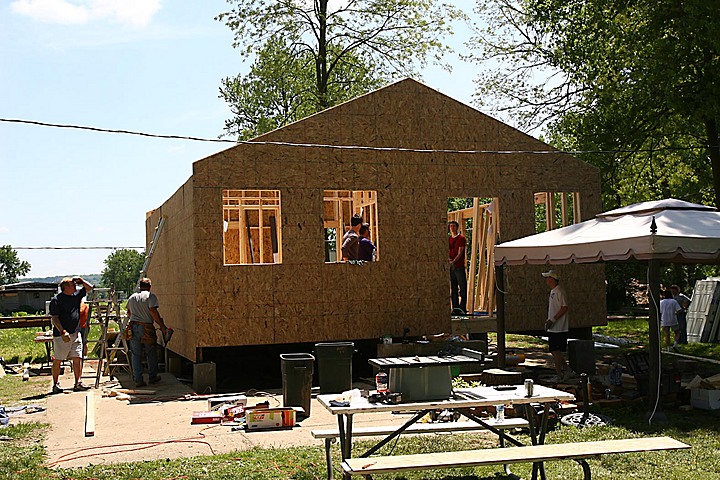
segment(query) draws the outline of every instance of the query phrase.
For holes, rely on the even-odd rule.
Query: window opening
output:
[[[223,190],[223,252],[225,265],[254,264],[269,264],[282,263],[282,237],[280,228],[281,222],[281,203],[279,190]]]
[[[534,194],[535,214],[535,232],[539,233],[581,222],[580,201],[579,192],[539,192]]]
[[[380,247],[378,227],[377,196],[377,191],[327,190],[323,191],[324,240],[325,262],[330,263],[342,261],[341,247],[345,233],[351,228],[351,220],[354,215],[360,215],[369,228],[369,239],[375,247],[374,262],[380,259]]]

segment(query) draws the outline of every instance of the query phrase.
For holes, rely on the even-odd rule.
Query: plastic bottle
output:
[[[503,422],[505,419],[505,404],[501,404],[496,406],[496,421],[499,422]]]
[[[376,389],[378,393],[388,393],[388,373],[382,370],[377,373],[375,378],[376,382]]]

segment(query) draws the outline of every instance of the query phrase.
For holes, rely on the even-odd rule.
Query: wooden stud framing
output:
[[[282,229],[277,227],[281,222],[281,205],[280,192],[276,190],[223,190],[223,244],[224,265],[241,264],[265,264],[282,263]]]
[[[559,227],[564,227],[571,224],[580,223],[582,218],[580,210],[580,196],[579,192],[559,192],[560,206],[560,225],[557,224],[556,213],[556,206],[557,192],[538,192],[534,194],[535,205],[543,205],[545,209],[545,215],[546,231],[552,230]],[[572,202],[572,216],[570,213],[570,202]]]

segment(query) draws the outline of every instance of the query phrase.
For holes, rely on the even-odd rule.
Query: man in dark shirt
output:
[[[344,261],[353,261],[358,260],[359,232],[363,222],[361,215],[354,215],[351,219],[351,228],[344,234],[343,241],[341,248],[342,252],[342,257]]]
[[[359,231],[359,237],[360,235],[358,250],[358,259],[361,260],[370,262],[374,261],[375,256],[375,252],[376,246],[371,242],[370,235],[369,224],[363,223]]]
[[[74,391],[83,391],[89,389],[80,382],[82,371],[83,342],[80,333],[80,305],[87,292],[91,291],[93,286],[80,277],[66,278],[59,283],[60,293],[53,297],[50,303],[51,322],[53,326],[53,343],[54,355],[52,369],[53,386],[52,393],[62,393],[63,389],[59,386],[59,377],[61,362],[65,360],[71,360],[73,365],[73,371],[75,379]],[[78,290],[75,285],[83,286]]]

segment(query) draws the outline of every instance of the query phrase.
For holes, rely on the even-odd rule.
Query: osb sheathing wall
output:
[[[188,222],[193,230],[194,284],[186,289],[195,293],[195,337],[181,341],[199,347],[229,346],[374,338],[387,334],[400,335],[407,326],[413,336],[449,331],[449,276],[447,256],[447,198],[452,197],[499,197],[501,242],[534,233],[533,193],[541,191],[580,191],[583,219],[599,212],[599,175],[595,168],[565,154],[436,153],[243,144],[194,163],[192,179],[194,222]],[[405,80],[260,137],[256,141],[446,150],[550,150],[547,145],[412,80]],[[222,189],[277,189],[281,191],[283,264],[224,266],[222,251]],[[378,192],[378,229],[383,249],[381,261],[363,266],[323,263],[323,189],[374,190]],[[507,272],[507,329],[513,331],[541,328],[546,316],[547,290],[537,267],[514,267]],[[574,327],[605,323],[602,269],[574,265],[567,289],[580,315],[573,317]],[[162,205],[170,226],[174,216]]]
[[[190,359],[196,359],[196,312],[195,285],[197,278],[194,261],[193,197],[192,178],[181,187],[164,204],[149,215],[146,221],[147,250],[161,216],[166,218],[148,269],[148,275],[152,281],[152,290],[158,297],[160,306],[159,310],[167,325],[176,331],[169,346],[170,349]]]

